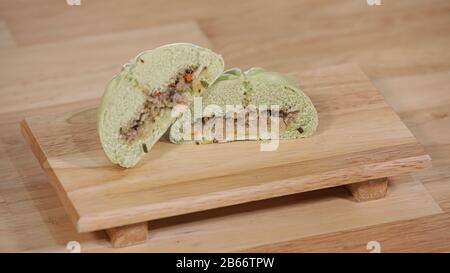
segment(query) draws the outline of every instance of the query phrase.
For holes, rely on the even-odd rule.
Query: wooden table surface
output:
[[[264,232],[258,233],[251,239],[259,244],[240,245],[241,251],[365,251],[366,242],[373,240],[380,241],[383,251],[450,252],[450,2],[446,0],[414,0],[404,1],[382,0],[382,6],[369,6],[365,0],[328,1],[322,0],[276,1],[251,0],[247,1],[155,1],[137,0],[81,1],[81,6],[68,6],[65,1],[35,0],[0,0],[0,251],[38,251],[62,245],[71,240],[87,242],[103,241],[103,234],[76,234],[50,184],[20,133],[19,123],[25,117],[40,114],[96,105],[106,82],[128,59],[141,50],[163,43],[182,41],[192,41],[212,48],[224,56],[227,67],[239,66],[245,68],[256,65],[283,72],[305,70],[351,62],[358,63],[424,147],[433,159],[433,168],[414,175],[414,179],[420,181],[433,200],[439,205],[441,212],[413,219],[396,221],[308,236],[290,236],[281,241],[270,241]]]

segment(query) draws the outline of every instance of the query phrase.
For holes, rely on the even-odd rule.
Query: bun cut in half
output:
[[[193,143],[200,144],[204,143],[225,142],[237,140],[286,139],[304,138],[311,136],[316,130],[318,126],[318,114],[311,100],[299,87],[293,80],[280,73],[267,71],[261,68],[252,68],[244,72],[236,68],[225,71],[205,92],[202,97],[202,106],[203,112],[201,116],[194,114],[195,110],[192,105],[172,126],[170,132],[170,140],[174,143]],[[244,113],[241,117],[245,117],[241,133],[236,129],[239,123],[237,115],[231,114],[227,107],[241,105]],[[272,134],[270,122],[274,119],[261,120],[261,117],[274,116],[271,112],[272,106],[277,106],[278,133]],[[250,130],[251,111],[257,115],[257,132]],[[268,132],[261,131],[261,123],[267,121]],[[207,111],[209,106],[215,106],[221,111]],[[214,138],[220,133],[221,139]],[[230,138],[229,130],[233,131]],[[194,137],[199,135],[202,137]]]
[[[195,96],[200,96],[207,87],[212,84],[223,71],[224,62],[221,56],[208,49],[191,44],[183,43],[167,45],[143,52],[122,67],[122,71],[108,83],[98,110],[98,130],[101,143],[105,153],[112,163],[128,168],[136,165],[144,154],[149,152],[152,147],[168,129],[177,117],[176,111],[171,111],[178,106],[189,106]]]

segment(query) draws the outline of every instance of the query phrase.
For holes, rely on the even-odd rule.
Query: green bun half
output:
[[[264,106],[269,107],[276,104],[280,109],[279,134],[277,138],[282,139],[288,139],[303,138],[311,136],[316,130],[318,126],[318,114],[311,100],[306,94],[302,92],[297,83],[288,77],[280,73],[267,71],[261,68],[256,67],[243,72],[237,68],[231,69],[226,71],[203,93],[202,100],[203,117],[211,117],[205,109],[210,105],[216,105],[222,109],[222,115],[227,115],[226,105],[241,105],[244,107],[250,105],[260,109]],[[190,105],[190,111],[184,113],[172,126],[170,132],[170,140],[174,143],[209,143],[214,142],[209,138],[205,138],[204,133],[201,139],[186,139],[185,134],[185,122],[191,122],[193,132],[195,122],[193,105]],[[274,136],[262,135],[259,134],[251,139],[266,139],[275,138]],[[247,130],[247,137],[250,135]],[[230,141],[229,139],[220,142]]]
[[[224,62],[221,56],[208,49],[186,43],[179,43],[162,46],[141,53],[128,63],[124,65],[120,73],[113,78],[107,85],[98,110],[98,131],[101,143],[105,153],[112,163],[125,167],[134,167],[144,154],[149,152],[152,147],[168,129],[178,116],[172,110],[178,105],[188,106],[196,96],[200,96],[207,87],[212,84],[223,71]]]

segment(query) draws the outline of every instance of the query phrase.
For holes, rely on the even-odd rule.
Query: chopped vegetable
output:
[[[208,82],[204,80],[200,80],[201,85],[205,88],[208,88],[209,84]]]
[[[144,142],[143,145],[142,145],[144,153],[148,153],[148,151],[147,146]]]
[[[191,73],[186,73],[184,76],[185,81],[187,82],[191,82],[193,79],[193,74]]]

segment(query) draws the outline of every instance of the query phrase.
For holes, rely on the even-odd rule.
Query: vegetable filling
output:
[[[186,93],[193,91],[193,85],[200,85],[194,78],[194,72],[198,67],[191,66],[181,71],[169,85],[165,91],[157,90],[150,92],[147,89],[147,98],[144,104],[143,108],[137,116],[137,117],[129,121],[127,125],[120,128],[120,136],[125,139],[130,144],[140,137],[144,130],[146,122],[155,122],[156,118],[165,110],[171,109],[177,104],[189,105],[190,100]]]
[[[210,117],[204,117],[201,119],[196,120],[196,122],[192,124],[191,131],[192,138],[193,137],[201,132],[196,131],[201,128],[208,130],[212,129],[211,131],[214,136],[218,136],[216,133],[216,128],[211,128],[215,123],[217,119],[222,119],[222,125],[223,123],[221,138],[220,140],[215,137],[210,141],[215,142],[219,142],[224,139],[227,133],[227,124],[232,124],[233,128],[228,128],[228,130],[232,130],[234,133],[234,140],[237,136],[238,118],[234,117],[213,116]],[[295,120],[298,118],[299,111],[289,111],[283,109],[279,111],[279,127],[280,133],[284,132],[291,129]],[[249,134],[250,122],[251,118],[248,112],[247,114],[246,112],[244,121],[246,134]],[[267,118],[267,130],[270,131],[271,127],[271,110],[264,110],[265,114]],[[301,134],[305,131],[300,127],[295,129]],[[259,118],[255,125],[259,126]],[[199,122],[203,126],[196,126]],[[234,121],[227,122],[230,118]]]

